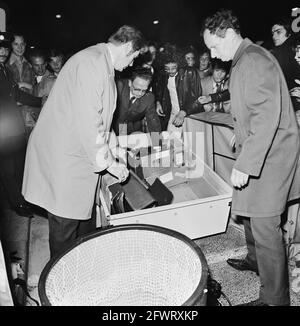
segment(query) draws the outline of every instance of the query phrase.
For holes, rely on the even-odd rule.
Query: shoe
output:
[[[17,215],[26,217],[31,218],[35,217],[34,216],[33,213],[28,205],[25,203],[26,204],[22,204],[14,208],[14,210],[17,214]]]
[[[258,269],[257,269],[249,264],[245,259],[228,259],[227,262],[230,266],[238,270],[243,271],[247,271],[247,270],[255,272],[258,276],[259,274]]]
[[[248,302],[249,303],[240,304],[236,306],[269,306],[269,305],[264,303],[261,301],[259,300],[261,299],[256,299],[256,300]]]

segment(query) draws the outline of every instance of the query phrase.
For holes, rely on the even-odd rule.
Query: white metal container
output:
[[[101,192],[102,201],[106,201],[108,205],[104,210],[109,221],[109,224],[116,226],[126,224],[150,224],[172,229],[194,239],[225,232],[228,223],[232,190],[230,186],[196,155],[187,148],[183,148],[181,153],[179,148],[174,148],[170,151],[170,155],[151,155],[142,159],[142,163],[145,180],[151,185],[157,177],[172,191],[174,198],[173,202],[169,205],[112,215],[109,214],[109,196],[107,196],[107,187],[102,187]],[[156,158],[160,158],[159,162],[153,162]],[[148,160],[151,166],[144,163]]]

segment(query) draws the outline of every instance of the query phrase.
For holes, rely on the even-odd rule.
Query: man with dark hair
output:
[[[18,84],[21,89],[31,94],[33,93],[33,86],[35,82],[35,74],[30,63],[29,63],[25,57],[26,46],[26,42],[23,34],[16,32],[12,33],[12,41],[11,46],[12,50],[8,61],[7,66],[11,73],[13,77],[14,82]],[[23,105],[21,108],[26,128],[28,138],[31,130],[34,123],[33,111],[37,109]]]
[[[202,93],[200,77],[196,68],[190,67],[186,69],[180,66],[184,54],[174,45],[168,45],[161,55],[161,61],[164,67],[164,71],[158,76],[156,84],[154,88],[156,93],[156,106],[157,112],[160,117],[161,121],[162,130],[166,130],[172,133],[173,132],[181,134],[185,116],[189,114],[197,112],[199,108],[197,99]]]
[[[111,124],[116,103],[117,95],[115,80],[115,69],[121,71],[132,63],[139,54],[139,50],[143,43],[142,34],[135,28],[128,26],[123,26],[109,38],[108,43],[101,43],[87,48],[73,55],[65,64],[59,74],[30,137],[26,157],[23,187],[23,194],[28,201],[48,210],[50,252],[52,258],[64,249],[66,245],[77,237],[94,229],[96,223],[91,217],[94,202],[97,183],[102,171],[106,171],[115,176],[121,183],[128,177],[128,171],[125,165],[117,161],[116,154],[117,140],[114,132],[111,132]]]
[[[211,75],[212,71],[211,70],[211,60],[209,52],[207,49],[201,49],[200,53],[199,54],[199,71],[200,77],[201,79]]]
[[[219,94],[224,91],[228,89],[228,64],[218,59],[212,59],[212,75],[205,77],[201,79],[202,91],[202,96],[208,96],[211,94]],[[216,112],[223,112],[230,113],[230,101],[219,101],[221,102],[209,103],[204,105],[204,110],[207,112],[211,111]]]
[[[292,22],[291,19],[283,18],[278,20],[273,24],[271,32],[272,32],[272,38],[275,46],[271,49],[271,53],[275,56],[278,61],[280,65],[286,80],[288,87],[290,90],[297,86],[295,80],[300,78],[300,68],[294,59],[294,52],[293,47],[295,38],[292,31],[291,26]],[[292,97],[292,101],[295,111],[300,110],[300,104]]]
[[[52,88],[55,81],[55,77],[53,73],[50,72],[47,68],[47,59],[46,55],[44,51],[40,49],[35,49],[30,52],[29,57],[30,62],[32,66],[33,70],[35,74],[35,82],[33,88],[33,94],[37,96],[44,97],[48,97],[49,94]]]
[[[65,60],[65,57],[63,52],[57,49],[51,49],[49,52],[48,58],[47,62],[48,61],[49,68],[56,78],[62,68],[63,65]]]
[[[138,131],[145,132],[160,132],[161,130],[160,121],[155,108],[155,100],[154,96],[148,89],[152,79],[151,70],[138,68],[133,73],[131,79],[119,80],[117,82],[117,89],[118,95],[117,104],[117,108],[114,115],[113,123],[114,129],[117,135],[128,134]]]
[[[29,217],[33,216],[31,209],[24,199],[21,192],[26,146],[26,132],[21,110],[21,107],[17,105],[17,101],[22,104],[41,107],[41,98],[36,98],[25,92],[19,89],[10,71],[5,64],[9,55],[11,45],[11,41],[7,33],[1,33],[0,46],[0,181],[5,193],[11,207],[19,215]]]
[[[285,79],[277,60],[265,49],[253,43],[249,39],[241,37],[238,19],[230,10],[221,10],[205,20],[203,36],[205,43],[210,50],[212,57],[216,57],[224,61],[232,61],[230,80],[231,112],[233,119],[236,142],[237,156],[232,170],[231,179],[233,190],[232,205],[231,210],[232,214],[243,217],[248,253],[245,259],[228,259],[228,263],[235,269],[255,271],[260,277],[261,285],[259,299],[245,305],[289,305],[290,301],[289,294],[288,269],[286,251],[282,236],[281,223],[281,215],[287,207],[287,200],[300,198],[300,184],[299,157],[300,143],[298,127]]]
[[[279,63],[286,79],[287,84],[289,89],[290,89],[296,86],[295,79],[300,79],[300,68],[296,63],[294,59],[293,45],[294,39],[291,28],[291,21],[288,19],[280,19],[273,24],[272,29],[272,35],[274,46],[271,50],[271,53],[275,56]]]
[[[21,83],[21,88],[27,92],[31,93],[33,87],[34,79],[34,73],[32,68],[30,64],[26,59],[24,55],[26,50],[26,42],[24,36],[20,33],[16,32],[12,34],[13,38],[11,45],[12,49],[7,65],[7,66],[11,72],[16,83]]]

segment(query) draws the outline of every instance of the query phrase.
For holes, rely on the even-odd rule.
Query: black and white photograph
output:
[[[296,0],[281,1],[193,0],[51,0],[0,0],[0,307],[17,307],[24,312],[35,307],[95,307],[95,321],[120,321],[132,324],[141,321],[201,321],[205,307],[243,306],[300,306],[300,2]],[[74,309],[74,317],[81,311]]]

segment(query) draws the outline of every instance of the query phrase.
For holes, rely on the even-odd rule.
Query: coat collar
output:
[[[234,56],[232,62],[232,67],[236,65],[236,63],[237,63],[244,52],[245,49],[253,43],[250,39],[246,38],[241,42],[241,43]]]
[[[21,61],[19,61],[19,59],[12,51],[8,62],[10,64],[8,65],[13,65],[16,61],[17,63],[20,62],[23,64],[24,62],[28,62],[25,57],[22,57]]]
[[[104,54],[106,58],[106,60],[108,64],[110,75],[110,76],[114,77],[115,75],[115,71],[113,66],[112,57],[108,48],[107,44],[105,43],[99,43],[98,45],[101,50],[103,50]]]

